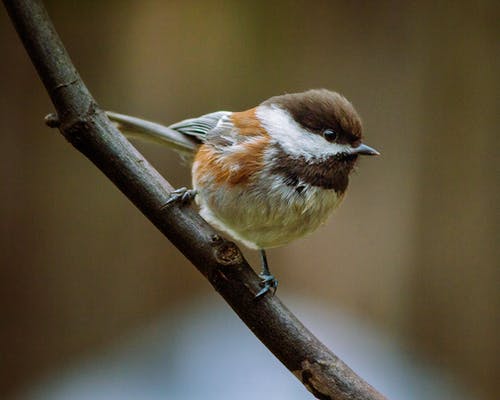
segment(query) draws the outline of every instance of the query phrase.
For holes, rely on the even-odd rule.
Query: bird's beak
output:
[[[363,155],[376,156],[381,155],[378,151],[373,148],[369,146],[364,144],[360,144],[360,145],[354,148],[351,148],[350,153],[353,154]]]

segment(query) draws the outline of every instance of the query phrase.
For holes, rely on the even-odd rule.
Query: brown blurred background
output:
[[[499,122],[498,2],[464,2],[337,2],[102,1],[47,1],[47,6],[59,33],[87,85],[103,108],[167,123],[221,109],[242,111],[273,95],[322,86],[342,92],[353,102],[364,119],[366,142],[382,152],[381,158],[364,160],[352,181],[346,202],[326,226],[308,238],[268,253],[275,273],[280,279],[282,297],[292,293],[336,306],[369,321],[402,341],[484,398],[496,398],[499,378],[498,313],[498,130]],[[58,132],[43,126],[43,116],[54,110],[4,11],[0,10],[0,122],[1,126],[0,275],[0,398],[14,395],[37,380],[92,352],[98,352],[122,336],[200,294],[217,295],[210,286],[100,172],[69,145]],[[174,186],[189,185],[189,172],[174,154],[152,145],[137,145]],[[256,264],[257,257],[248,251],[249,259]]]

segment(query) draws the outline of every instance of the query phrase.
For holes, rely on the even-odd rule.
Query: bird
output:
[[[199,208],[199,213],[210,225],[251,249],[259,250],[261,261],[261,288],[255,296],[258,300],[269,292],[276,293],[278,282],[270,271],[265,250],[286,244],[311,233],[321,226],[344,199],[351,174],[355,169],[360,156],[375,156],[380,154],[377,150],[363,143],[362,121],[354,107],[342,94],[326,89],[312,89],[302,92],[284,94],[272,97],[251,108],[241,112],[219,111],[188,119],[166,126],[138,118],[109,111],[107,115],[114,124],[128,136],[150,139],[167,145],[185,157],[191,157],[192,189],[182,188],[173,191],[168,202],[182,201],[187,202],[194,200]]]

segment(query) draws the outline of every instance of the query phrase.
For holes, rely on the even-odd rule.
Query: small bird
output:
[[[262,265],[261,282],[262,289],[255,295],[258,299],[271,290],[275,293],[278,282],[269,270],[265,249],[284,245],[317,229],[340,204],[348,186],[349,176],[361,155],[379,155],[378,151],[362,143],[362,125],[360,117],[350,102],[340,94],[324,89],[315,89],[299,93],[286,94],[269,98],[254,108],[240,112],[219,111],[176,123],[168,127],[140,119],[111,112],[107,113],[120,129],[131,136],[154,139],[168,145],[184,155],[195,154],[192,166],[192,189],[181,188],[175,191],[169,201],[188,201],[194,198],[199,207],[201,216],[214,227],[250,248],[260,251]]]

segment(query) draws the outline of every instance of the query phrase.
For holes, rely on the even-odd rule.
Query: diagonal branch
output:
[[[210,282],[250,329],[301,382],[319,399],[358,400],[381,400],[385,398],[365,382],[309,332],[281,302],[277,297],[268,296],[256,303],[254,297],[260,288],[258,278],[234,244],[221,238],[195,211],[175,205],[165,206],[172,187],[123,136],[113,126],[99,107],[80,78],[54,28],[40,0],[2,0],[26,49],[44,84],[57,111],[57,119],[51,118],[48,125],[56,126],[70,143],[92,161],[194,265]]]

